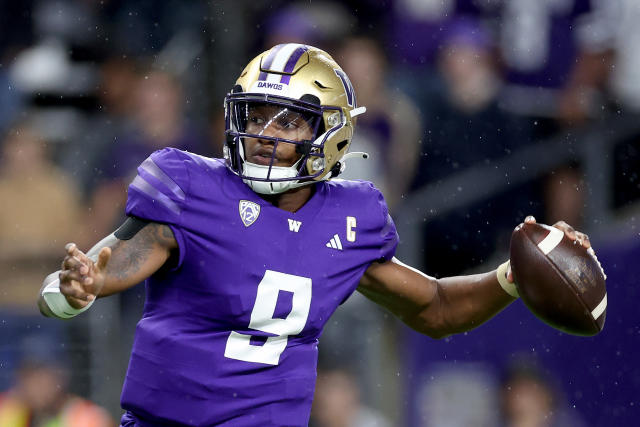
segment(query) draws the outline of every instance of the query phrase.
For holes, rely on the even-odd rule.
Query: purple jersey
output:
[[[263,426],[307,426],[315,384],[318,339],[325,323],[334,311],[355,289],[365,270],[372,262],[392,258],[397,244],[397,234],[382,196],[370,183],[336,180],[316,184],[315,194],[297,213],[289,213],[265,201],[226,168],[222,160],[207,158],[173,149],[166,149],[153,153],[138,169],[138,174],[129,187],[126,214],[170,225],[179,244],[178,266],[170,270],[160,270],[147,280],[144,314],[138,325],[121,401],[123,408],[130,412],[122,419],[143,427],[173,422],[186,425]]]

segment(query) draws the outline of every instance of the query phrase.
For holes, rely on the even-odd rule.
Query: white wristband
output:
[[[515,298],[519,297],[518,291],[515,283],[509,282],[507,279],[507,273],[510,263],[510,259],[499,266],[496,271],[497,279],[500,285],[506,293]]]
[[[89,309],[95,301],[95,299],[91,301],[84,307],[80,309],[76,309],[69,304],[65,296],[61,293],[59,288],[60,282],[59,277],[44,287],[42,294],[44,300],[51,311],[57,317],[65,319],[71,318]]]

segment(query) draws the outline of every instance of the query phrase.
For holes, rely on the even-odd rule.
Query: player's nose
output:
[[[260,147],[268,146],[272,147],[276,145],[276,141],[270,138],[277,138],[277,135],[270,133],[262,132],[256,139]]]

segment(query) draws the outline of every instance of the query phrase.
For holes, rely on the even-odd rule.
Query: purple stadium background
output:
[[[445,340],[429,340],[416,333],[408,332],[406,338],[408,345],[404,352],[406,372],[412,373],[407,378],[407,401],[409,405],[407,425],[420,425],[418,402],[420,382],[429,365],[443,361],[454,362],[485,362],[498,372],[514,358],[525,351],[536,356],[546,375],[553,377],[564,394],[569,405],[581,414],[589,426],[636,426],[640,411],[636,400],[640,391],[640,372],[637,368],[640,358],[640,319],[638,315],[640,264],[640,244],[634,235],[627,240],[596,244],[599,258],[607,274],[608,307],[604,331],[593,337],[576,337],[561,333],[537,321],[521,301],[517,301],[491,321],[466,335],[458,335]]]

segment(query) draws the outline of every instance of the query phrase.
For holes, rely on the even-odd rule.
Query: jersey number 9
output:
[[[254,345],[250,342],[252,335],[232,331],[229,335],[225,349],[225,357],[243,361],[275,365],[279,363],[280,356],[286,348],[289,336],[301,333],[306,324],[310,308],[312,292],[312,280],[308,278],[274,271],[266,270],[264,275],[258,286],[256,298],[248,328],[263,332],[276,335],[268,337],[263,345]],[[291,312],[283,319],[274,317],[280,289],[293,293]]]

